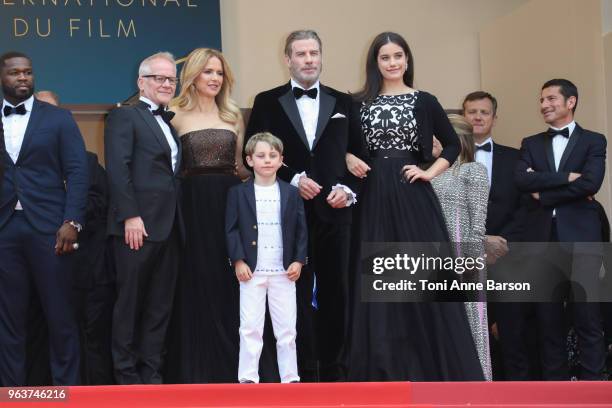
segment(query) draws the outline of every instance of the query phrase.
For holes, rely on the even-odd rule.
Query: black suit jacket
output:
[[[257,245],[267,244],[259,242],[258,235],[254,181],[251,180],[233,187],[228,191],[225,227],[228,252],[231,261],[244,260],[254,272],[257,264]],[[278,180],[281,200],[281,215],[283,250],[283,264],[286,270],[291,263],[296,261],[306,264],[308,240],[305,214],[302,200],[296,188],[285,182]]]
[[[523,139],[519,161],[516,168],[515,179],[519,189],[528,193],[539,192],[540,200],[528,199],[525,229],[525,241],[544,242],[550,239],[553,209],[555,208],[558,238],[562,242],[592,242],[601,241],[601,221],[596,202],[587,199],[597,193],[603,181],[605,172],[606,146],[605,137],[601,134],[586,130],[576,125],[560,161],[559,170],[555,170],[554,158],[551,139],[545,132]],[[568,177],[570,172],[580,173],[581,177],[570,183]],[[534,172],[526,172],[529,167]]]
[[[14,163],[4,147],[0,152],[0,160],[3,164],[4,171],[0,194],[0,229],[6,224],[15,210],[18,199],[23,207],[23,214],[37,231],[44,234],[55,234],[65,220],[71,220],[84,224],[88,185],[87,162],[85,147],[80,131],[69,111],[34,99],[19,155]]]
[[[0,157],[4,157],[6,153],[4,136],[3,125],[2,121],[0,116]],[[5,169],[4,161],[0,159],[0,193],[1,195],[2,189],[3,177]],[[2,115],[1,112],[0,115]],[[1,196],[0,199],[1,201]]]
[[[112,269],[107,263],[107,258],[106,254],[108,249],[106,244],[107,236],[106,232],[107,226],[108,203],[109,197],[106,173],[104,169],[98,162],[97,155],[91,152],[87,152],[89,180],[89,185],[85,223],[79,237],[80,248],[75,254],[75,271],[74,285],[79,288],[91,288],[95,285],[111,283],[114,279]]]
[[[520,156],[519,150],[495,143],[493,143],[492,162],[492,177],[487,210],[486,235],[499,235],[511,242],[520,240],[523,232],[524,212],[521,206],[521,193],[517,187],[514,180],[514,172]]]
[[[124,236],[124,220],[137,216],[142,217],[150,241],[159,242],[167,239],[177,218],[181,234],[183,235],[179,203],[179,183],[177,177],[181,162],[181,145],[174,129],[170,126],[175,141],[179,150],[177,162],[174,172],[171,163],[171,149],[160,126],[145,103],[139,102],[134,105],[124,106],[114,109],[107,118],[105,129],[105,153],[106,167],[110,190],[110,203],[108,219],[108,235]]]
[[[358,193],[360,181],[349,173],[346,167],[345,156],[347,151],[360,155],[364,151],[358,110],[351,97],[326,86],[320,85],[320,100],[318,124],[312,150],[310,150],[290,83],[261,93],[256,96],[247,128],[245,142],[253,134],[264,131],[270,132],[281,139],[284,145],[283,153],[285,166],[279,170],[278,176],[289,183],[295,174],[305,171],[309,177],[324,187],[320,194],[312,200],[306,201],[306,208],[314,207],[316,213],[323,221],[331,223],[351,223],[351,208],[334,209],[327,204],[326,199],[332,187],[338,183],[348,186],[353,192]]]

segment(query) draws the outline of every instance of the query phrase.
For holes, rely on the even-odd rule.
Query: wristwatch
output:
[[[64,223],[68,223],[71,226],[77,230],[77,233],[80,233],[82,229],[82,225],[79,223],[75,221],[71,220],[66,220],[68,221],[64,221]]]

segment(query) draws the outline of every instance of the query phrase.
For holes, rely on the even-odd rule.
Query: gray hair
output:
[[[138,72],[139,77],[152,74],[151,64],[153,60],[160,59],[164,59],[168,61],[174,65],[176,64],[174,57],[170,52],[159,52],[144,59],[140,64]]]
[[[317,41],[319,45],[320,52],[322,52],[322,44],[321,40],[316,31],[310,30],[304,29],[306,30],[297,30],[290,33],[286,39],[284,52],[286,56],[291,57],[292,51],[292,46],[293,42],[301,40],[313,39]]]

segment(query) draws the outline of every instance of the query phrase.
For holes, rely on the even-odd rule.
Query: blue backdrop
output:
[[[58,93],[63,103],[74,104],[103,104],[120,102],[135,92],[138,64],[145,57],[159,51],[170,51],[178,58],[185,56],[194,48],[203,46],[221,49],[221,36],[219,0],[1,0],[0,5],[0,53],[13,50],[24,52],[33,58],[36,90],[48,89]]]

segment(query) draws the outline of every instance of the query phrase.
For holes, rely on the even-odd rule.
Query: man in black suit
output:
[[[584,129],[574,121],[574,114],[578,101],[578,90],[573,83],[565,79],[552,79],[542,86],[540,102],[543,119],[550,127],[547,131],[523,139],[520,158],[516,168],[515,179],[519,189],[531,195],[527,208],[524,240],[531,242],[562,243],[555,245],[548,245],[537,254],[540,269],[551,281],[557,276],[561,276],[560,270],[571,266],[571,280],[580,286],[579,290],[586,299],[579,299],[571,305],[573,322],[578,338],[581,370],[578,378],[586,380],[601,380],[604,363],[604,349],[601,319],[598,300],[598,277],[601,264],[601,251],[595,243],[602,240],[601,220],[593,196],[599,191],[605,175],[606,141],[603,135]],[[536,303],[536,311],[539,327],[543,378],[547,380],[565,380],[569,378],[565,345],[566,333],[562,298],[548,303]],[[570,296],[577,296],[573,290]]]
[[[508,243],[520,241],[522,231],[523,213],[521,206],[521,194],[514,182],[514,170],[519,157],[519,151],[514,148],[496,143],[493,138],[493,129],[496,123],[498,102],[494,96],[484,91],[475,91],[465,97],[463,103],[463,114],[473,127],[473,133],[476,146],[475,160],[486,166],[488,174],[490,190],[487,211],[485,248],[490,271],[493,275],[496,265],[501,268],[507,259],[502,259],[509,251]],[[497,338],[507,350],[517,343],[514,338],[516,331],[512,330],[504,333],[504,337],[500,338],[497,322],[506,318],[513,319],[513,315],[521,305],[515,305],[488,303],[488,317],[491,330],[491,349],[494,379],[500,379],[504,377],[498,350]]]
[[[4,155],[5,153],[5,149],[4,132],[3,128],[2,121],[0,121],[0,155]],[[4,165],[1,159],[0,161],[0,193],[2,190],[2,184],[4,172]]]
[[[341,360],[341,352],[347,337],[349,248],[350,242],[351,204],[355,202],[358,180],[347,172],[344,155],[349,151],[360,153],[361,135],[358,115],[352,112],[352,102],[349,96],[319,83],[322,55],[321,41],[315,31],[303,30],[290,33],[285,43],[285,59],[291,78],[290,82],[278,87],[258,94],[255,100],[246,133],[246,139],[257,132],[268,131],[279,137],[284,145],[284,166],[279,172],[279,177],[297,187],[305,203],[310,238],[309,263],[298,283],[298,357],[302,381],[312,380],[316,375],[308,340],[307,321],[312,296],[313,272],[316,277],[317,324],[316,335],[320,364],[320,380],[325,381],[339,381],[345,378],[346,368]]]
[[[161,375],[163,347],[170,314],[177,275],[182,228],[178,198],[179,188],[177,179],[181,158],[180,141],[170,123],[171,113],[165,109],[175,93],[177,83],[175,61],[170,53],[157,53],[143,60],[139,69],[138,85],[141,99],[134,105],[117,108],[110,113],[105,127],[105,156],[110,189],[110,201],[107,232],[112,235],[117,277],[117,297],[113,317],[113,340],[112,349],[116,380],[119,384],[140,383],[162,383]]]
[[[48,322],[51,372],[54,385],[74,385],[79,383],[79,346],[78,329],[71,300],[73,251],[78,248],[77,237],[84,220],[88,185],[87,164],[84,143],[78,128],[69,111],[38,101],[33,97],[34,79],[31,59],[22,53],[12,52],[0,56],[0,76],[4,98],[2,110],[5,144],[0,157],[4,171],[0,194],[0,318],[0,381],[3,386],[24,386],[26,377],[26,351],[27,315],[32,287],[38,292],[42,309]]]
[[[473,127],[473,133],[476,146],[475,160],[481,163],[487,167],[490,188],[486,224],[486,246],[488,258],[498,258],[506,254],[508,250],[507,242],[519,241],[522,225],[518,212],[521,194],[514,182],[514,169],[519,157],[519,150],[506,146],[494,142],[492,131],[497,119],[497,100],[489,93],[482,91],[477,91],[469,94],[465,98],[463,104],[463,114]]]

